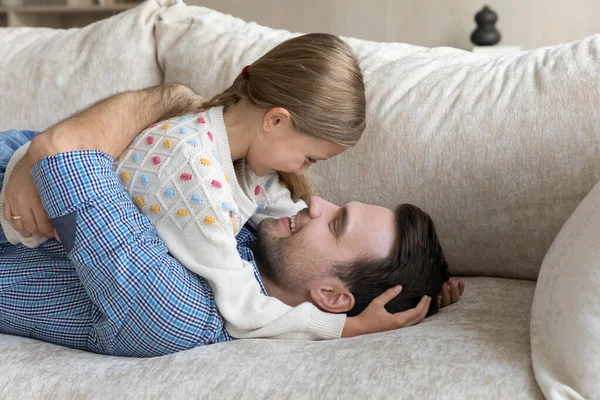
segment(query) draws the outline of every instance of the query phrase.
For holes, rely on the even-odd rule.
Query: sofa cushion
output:
[[[534,289],[534,282],[489,278],[467,278],[467,289],[462,300],[416,326],[395,331],[349,339],[315,342],[272,340],[244,340],[212,345],[153,359],[138,359],[103,356],[65,348],[24,338],[0,335],[0,365],[7,366],[0,376],[0,398],[101,398],[174,398],[276,399],[291,398],[344,398],[367,399],[386,398],[409,399],[543,399],[534,379],[531,365],[529,341],[529,312]]]
[[[536,279],[544,255],[560,227],[600,176],[599,138],[600,134],[600,35],[579,42],[537,50],[510,57],[484,57],[457,49],[445,48],[430,49],[397,43],[377,43],[347,38],[356,53],[364,73],[368,104],[368,126],[360,144],[340,156],[315,166],[316,187],[326,198],[339,204],[351,199],[393,207],[402,202],[414,203],[429,212],[434,219],[453,273]],[[177,4],[161,13],[156,32],[159,62],[165,73],[165,81],[185,83],[206,97],[217,94],[228,86],[245,65],[252,62],[278,43],[295,35],[286,31],[267,28],[204,8]]]
[[[10,129],[27,129],[42,130],[86,106],[98,100],[118,92],[160,84],[163,80],[161,71],[156,62],[155,41],[153,33],[155,18],[164,7],[159,0],[149,0],[134,9],[79,29],[10,28],[0,29],[0,123],[0,132]]]
[[[543,262],[535,292],[532,310],[531,329],[532,357],[536,378],[547,399],[600,399],[600,303],[598,299],[600,292],[600,185],[599,182],[577,208],[562,228],[554,241]]]

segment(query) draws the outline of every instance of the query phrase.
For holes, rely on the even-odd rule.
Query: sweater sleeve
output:
[[[295,307],[290,307],[279,300],[262,294],[259,282],[255,279],[253,266],[240,258],[231,229],[221,228],[218,234],[213,230],[212,236],[203,240],[195,246],[186,238],[197,237],[198,232],[171,232],[175,225],[159,222],[156,226],[159,236],[165,238],[170,253],[185,266],[208,281],[213,290],[217,306],[226,323],[227,333],[236,338],[271,338],[312,340],[327,339],[335,339],[340,337],[346,318],[345,314],[330,314],[321,311],[311,303],[304,303]],[[168,240],[176,236],[178,240]]]

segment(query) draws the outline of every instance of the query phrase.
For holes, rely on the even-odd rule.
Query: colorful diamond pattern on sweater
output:
[[[211,131],[214,127],[208,116],[195,113],[161,122],[141,133],[124,154],[123,159],[115,165],[115,172],[121,177],[121,183],[130,194],[133,201],[139,208],[155,225],[165,223],[174,224],[184,230],[193,225],[204,231],[208,236],[214,232],[222,232],[216,228],[224,224],[233,228],[230,232],[237,232],[243,222],[233,196],[231,184],[234,178],[224,174],[218,155],[217,139]],[[261,185],[261,193],[267,189]]]
[[[203,196],[198,194],[194,194],[196,195],[192,195],[191,198],[192,202],[199,204],[202,203],[203,199]]]
[[[135,204],[139,207],[141,208],[142,207],[145,205],[145,201],[144,201],[143,197],[139,196],[136,196],[135,199]]]

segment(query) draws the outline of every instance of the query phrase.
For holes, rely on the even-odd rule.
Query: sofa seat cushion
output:
[[[529,333],[529,313],[534,290],[534,282],[491,278],[466,278],[466,293],[459,303],[449,307],[417,326],[390,332],[334,341],[313,342],[266,340],[244,340],[212,345],[154,359],[133,359],[103,356],[60,347],[24,338],[0,335],[0,365],[6,366],[0,376],[0,398],[51,398],[380,398],[413,399],[417,398],[542,399],[534,379],[530,356]]]

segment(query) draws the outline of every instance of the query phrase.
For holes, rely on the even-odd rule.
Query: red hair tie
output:
[[[246,66],[242,69],[242,75],[245,80],[248,80],[249,78],[249,74],[248,70],[249,66],[248,65]]]

